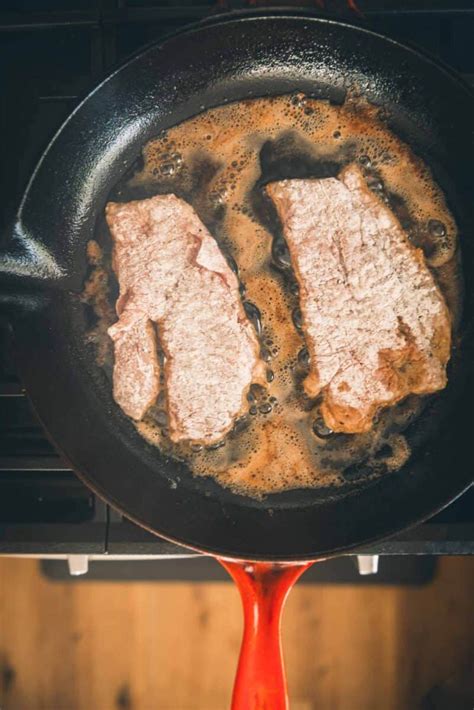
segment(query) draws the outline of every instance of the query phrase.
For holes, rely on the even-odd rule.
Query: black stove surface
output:
[[[0,168],[2,191],[1,226],[9,220],[38,157],[59,126],[79,101],[111,68],[143,45],[210,14],[249,6],[241,0],[233,0],[219,5],[213,0],[73,0],[3,0],[0,6],[0,54],[3,154]],[[0,554],[62,554],[173,555],[189,551],[147,533],[120,516],[83,486],[49,443],[17,378],[7,322],[0,321]],[[419,46],[437,56],[462,73],[474,86],[474,2],[470,0],[361,0],[357,3],[364,17],[358,19],[374,29]],[[428,522],[400,536],[374,546],[364,552],[398,555],[409,554],[474,554],[474,488]],[[347,12],[343,2],[324,3],[331,12]],[[321,2],[303,2],[295,4],[320,9]],[[288,0],[270,6],[295,5]]]

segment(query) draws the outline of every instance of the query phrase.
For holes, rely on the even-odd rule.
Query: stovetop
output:
[[[214,13],[248,7],[242,0],[217,3],[213,0],[13,0],[4,0],[0,8],[0,49],[3,153],[0,168],[2,191],[1,227],[11,218],[31,170],[50,138],[83,95],[119,62],[145,44],[192,22]],[[49,443],[17,378],[7,322],[0,320],[0,554],[176,556],[195,554],[154,536],[126,520],[84,487]],[[358,19],[376,30],[422,47],[457,69],[474,85],[474,53],[471,46],[474,35],[474,2],[470,0],[361,0],[357,3],[364,17]],[[474,554],[474,491],[473,487],[446,510],[415,529],[362,551],[367,554]],[[287,0],[270,6],[326,7],[335,13],[343,10],[344,2],[293,2]],[[257,2],[257,6],[270,7],[269,3]]]

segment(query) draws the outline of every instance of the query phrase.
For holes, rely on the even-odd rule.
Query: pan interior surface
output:
[[[163,452],[188,462],[195,475],[211,476],[235,492],[257,498],[290,489],[305,488],[333,489],[344,486],[344,492],[400,468],[423,440],[415,423],[427,406],[432,430],[437,425],[430,399],[411,396],[383,410],[367,433],[338,435],[325,427],[320,401],[306,396],[302,385],[309,372],[308,347],[298,320],[300,304],[299,289],[279,220],[265,189],[269,183],[290,178],[335,178],[348,166],[360,173],[371,187],[374,203],[384,200],[403,225],[413,244],[424,250],[429,266],[448,303],[455,339],[461,307],[461,289],[456,244],[456,226],[440,190],[433,182],[428,168],[386,127],[380,110],[359,97],[347,96],[343,105],[297,93],[235,102],[202,113],[159,135],[145,146],[140,157],[110,194],[111,203],[124,203],[172,193],[192,205],[210,231],[238,279],[243,306],[252,317],[267,376],[266,385],[254,384],[246,395],[248,400],[234,427],[215,447],[196,447],[187,441],[172,445],[168,435],[169,426],[164,389],[147,415],[134,425],[139,433]],[[98,220],[95,239],[89,246],[91,269],[83,294],[92,328],[85,338],[95,344],[96,358],[112,382],[114,355],[108,329],[117,319],[114,306],[119,288],[112,265],[112,238],[104,218]],[[379,301],[384,295],[384,287],[378,289]],[[450,375],[452,379],[456,364],[453,359]],[[425,424],[424,441],[429,435]]]
[[[85,100],[51,144],[26,194],[21,213],[22,227],[48,246],[67,274],[67,289],[51,292],[48,305],[38,312],[25,312],[14,324],[21,373],[35,407],[49,434],[85,482],[126,515],[154,532],[190,546],[228,556],[253,559],[305,559],[333,553],[391,534],[436,512],[470,484],[469,416],[473,380],[466,355],[472,346],[469,324],[472,314],[472,250],[470,200],[472,181],[468,156],[473,100],[461,83],[431,61],[384,38],[351,26],[309,18],[283,15],[230,20],[194,28],[145,51],[113,75]],[[256,501],[221,488],[213,480],[193,477],[184,466],[145,443],[112,400],[109,382],[97,365],[85,341],[87,326],[80,294],[87,271],[86,250],[111,190],[132,166],[144,144],[160,132],[208,108],[256,96],[270,96],[297,91],[338,102],[357,85],[368,99],[385,110],[392,129],[427,163],[444,192],[459,227],[465,282],[464,310],[460,329],[461,337],[448,387],[433,403],[413,435],[424,440],[406,467],[372,481],[353,481],[347,487],[288,491]]]

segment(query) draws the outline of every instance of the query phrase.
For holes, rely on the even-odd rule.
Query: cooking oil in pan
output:
[[[460,296],[455,222],[428,168],[388,129],[377,108],[357,98],[339,105],[297,94],[237,102],[209,110],[170,129],[148,143],[136,165],[110,195],[115,202],[142,199],[158,193],[174,193],[191,203],[222,249],[239,278],[244,306],[260,340],[262,357],[267,363],[267,387],[253,385],[248,394],[248,412],[236,422],[233,430],[220,444],[207,448],[186,444],[172,445],[167,436],[164,402],[159,402],[136,427],[142,436],[170,455],[185,460],[196,475],[211,475],[223,485],[253,497],[294,488],[338,485],[400,468],[411,454],[403,432],[422,412],[427,398],[409,397],[398,405],[381,412],[370,433],[351,435],[333,433],[324,423],[319,410],[320,400],[308,400],[301,387],[309,366],[298,302],[298,287],[271,201],[266,198],[262,187],[270,181],[287,178],[336,176],[344,165],[356,161],[364,171],[369,187],[387,201],[415,245],[421,247],[451,311],[454,328],[459,320]],[[94,309],[97,321],[89,336],[95,344],[98,361],[110,373],[113,355],[106,329],[115,319],[113,312],[116,285],[110,263],[110,238],[103,220],[98,227],[97,245],[90,245],[92,271],[82,297]]]

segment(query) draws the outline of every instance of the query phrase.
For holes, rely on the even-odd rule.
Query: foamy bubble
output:
[[[164,426],[150,415],[136,426],[142,436],[168,454],[185,461],[196,475],[210,475],[223,484],[253,497],[297,487],[347,485],[347,470],[355,466],[355,473],[366,478],[403,465],[411,453],[401,431],[420,414],[420,398],[413,397],[383,413],[371,431],[362,435],[332,434],[320,416],[318,402],[306,398],[301,385],[307,363],[298,302],[298,286],[291,274],[288,254],[260,185],[266,181],[289,177],[319,176],[333,164],[335,172],[349,162],[357,161],[372,182],[372,188],[388,201],[414,242],[422,247],[453,313],[457,309],[459,288],[453,257],[456,247],[456,226],[441,191],[425,165],[388,128],[378,110],[363,100],[350,99],[338,106],[300,94],[263,99],[252,99],[208,110],[170,130],[148,143],[143,152],[144,163],[123,190],[133,190],[133,200],[142,189],[144,197],[157,192],[176,192],[192,204],[219,242],[240,280],[241,293],[247,304],[246,309],[260,336],[263,357],[271,364],[272,378],[267,377],[267,388],[251,388],[245,404],[246,413],[220,447],[195,450],[188,444],[170,445]],[[106,329],[102,328],[96,342],[103,342]]]

